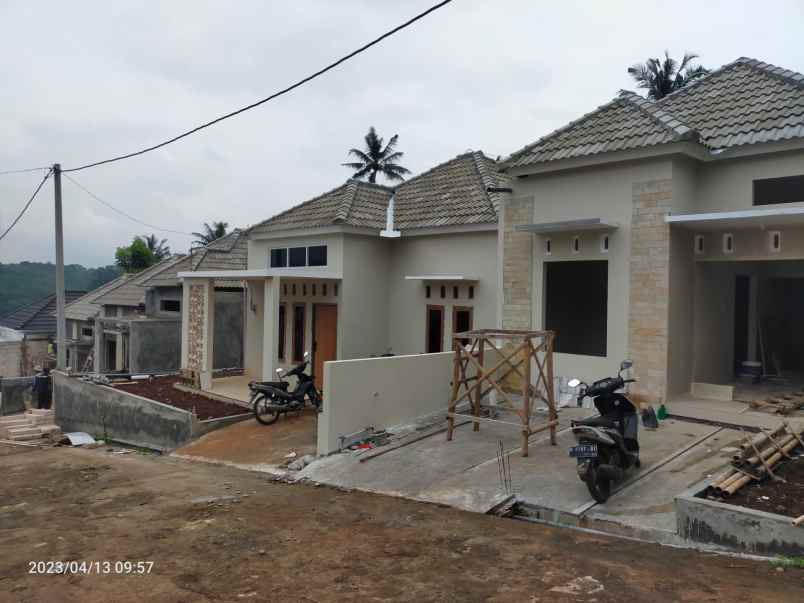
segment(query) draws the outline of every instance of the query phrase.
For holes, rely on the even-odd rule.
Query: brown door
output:
[[[337,305],[331,304],[315,304],[313,317],[314,323],[314,330],[313,351],[314,357],[313,367],[316,385],[320,392],[323,385],[324,372],[323,368],[324,362],[336,360],[337,356]]]

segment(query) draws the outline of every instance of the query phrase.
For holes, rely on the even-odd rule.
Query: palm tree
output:
[[[204,229],[204,233],[194,232],[190,233],[196,237],[195,242],[201,245],[206,245],[226,235],[229,224],[227,222],[219,221],[213,221],[211,225],[205,222],[203,225]]]
[[[157,261],[160,261],[170,256],[171,252],[166,239],[158,240],[155,234],[145,235],[142,237],[148,248],[153,254]]]
[[[628,68],[628,72],[634,79],[640,88],[648,89],[648,98],[652,100],[658,100],[674,91],[679,90],[692,81],[708,74],[711,70],[699,65],[695,66],[690,63],[699,56],[686,51],[680,64],[669,56],[666,50],[664,62],[656,58],[649,58],[645,64],[635,64]]]
[[[399,135],[394,135],[383,149],[383,138],[379,137],[372,125],[364,138],[365,144],[365,151],[354,148],[349,150],[348,155],[355,157],[360,161],[341,164],[344,166],[356,170],[352,178],[360,179],[367,175],[369,183],[375,183],[377,174],[382,173],[389,181],[404,181],[404,175],[412,173],[407,169],[396,162],[404,156],[404,152],[394,151]]]

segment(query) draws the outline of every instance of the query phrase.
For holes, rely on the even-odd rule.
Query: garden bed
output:
[[[138,382],[134,384],[117,385],[113,388],[188,411],[195,411],[197,418],[201,421],[245,414],[249,411],[245,408],[236,404],[228,403],[210,398],[205,396],[176,389],[174,385],[181,382],[181,378],[177,376],[164,376]]]
[[[744,486],[733,495],[724,501],[730,504],[757,510],[793,517],[804,515],[804,458],[802,450],[799,448],[792,453],[793,459],[780,461],[777,466],[773,468],[774,474],[786,481],[778,481],[771,478]]]

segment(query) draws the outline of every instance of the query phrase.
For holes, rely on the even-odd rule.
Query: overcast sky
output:
[[[142,220],[167,229],[194,231],[205,221],[220,220],[244,227],[343,183],[350,172],[340,165],[372,124],[386,139],[398,132],[405,165],[416,174],[471,148],[493,156],[505,155],[612,99],[621,88],[634,89],[625,68],[668,49],[679,58],[686,49],[699,53],[704,66],[714,68],[745,55],[804,72],[804,2],[736,2],[590,2],[519,0],[456,0],[423,21],[293,93],[147,156],[75,173],[75,178],[94,193]],[[66,168],[149,146],[207,120],[258,99],[319,68],[433,4],[436,0],[327,0],[207,2],[189,1],[42,2],[0,0],[0,171],[59,163]],[[112,263],[115,248],[138,234],[153,232],[110,211],[64,180],[65,262],[96,266]],[[52,186],[49,182],[18,226],[0,245],[0,262],[54,260]],[[0,176],[0,232],[13,219],[40,179],[38,174]],[[186,251],[191,238],[165,233],[173,252]]]

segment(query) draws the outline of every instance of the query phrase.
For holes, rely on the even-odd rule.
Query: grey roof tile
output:
[[[55,335],[56,331],[56,295],[53,293],[16,309],[0,317],[0,326],[16,330],[25,333],[48,334]],[[68,304],[83,296],[85,292],[66,290],[65,295],[65,303]]]
[[[94,303],[101,305],[113,305],[135,307],[144,304],[146,288],[139,284],[149,279],[153,275],[158,273],[168,265],[174,262],[176,258],[170,257],[138,273],[134,274],[124,275],[125,277],[117,286],[107,291],[95,298]]]
[[[123,284],[132,275],[122,275],[91,291],[65,306],[65,314],[66,318],[71,320],[86,321],[94,319],[99,313],[101,309],[101,305],[95,302],[98,298]]]

